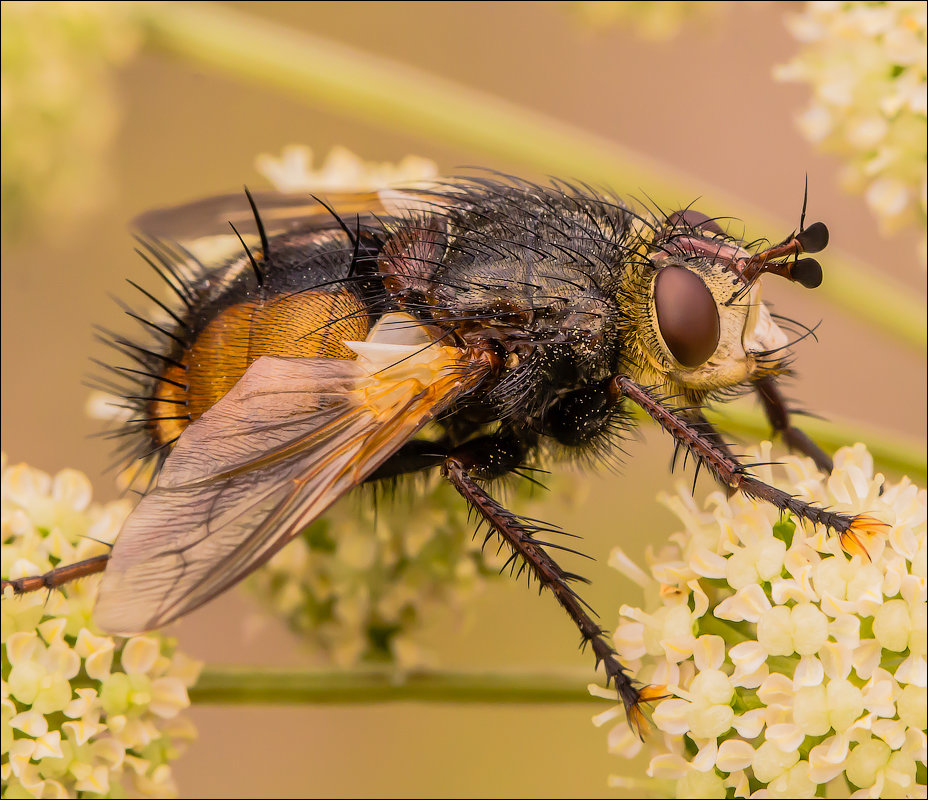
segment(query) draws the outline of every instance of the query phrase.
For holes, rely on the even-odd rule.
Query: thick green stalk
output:
[[[874,427],[847,420],[823,420],[812,417],[803,417],[798,424],[819,446],[830,452],[860,442],[864,443],[873,457],[877,471],[889,471],[907,476],[916,483],[923,484],[928,480],[928,459],[923,445]],[[748,437],[754,441],[770,439],[772,435],[770,424],[762,412],[743,403],[733,403],[722,406],[717,410],[706,410],[706,417],[723,432],[731,435]],[[638,407],[632,410],[641,422],[653,423],[652,419]]]
[[[198,704],[287,704],[344,705],[398,702],[526,704],[549,704],[582,703],[591,699],[586,689],[590,675],[567,672],[544,674],[484,672],[464,673],[435,672],[415,674],[399,678],[394,670],[322,671],[256,669],[227,666],[210,666],[205,669],[190,693],[191,700]]]
[[[891,470],[907,476],[917,483],[924,484],[928,475],[925,446],[877,428],[846,420],[824,420],[811,417],[802,417],[798,424],[818,445],[829,451],[860,442],[865,444],[873,457],[877,471]],[[760,411],[739,402],[722,406],[719,411],[707,411],[707,418],[725,432],[737,435],[749,436],[753,440],[770,438],[771,431],[769,423]]]
[[[670,172],[666,167],[617,143],[507,101],[399,63],[212,4],[174,3],[140,7],[151,44],[165,51],[369,123],[376,123],[424,140],[452,144],[526,166],[544,174],[554,173],[635,191],[643,187],[658,205],[673,207],[683,199],[700,196],[700,208],[711,214],[727,215],[735,209],[751,234],[786,232],[791,226],[738,199]],[[923,304],[887,277],[873,272],[849,255],[829,250],[827,279],[819,291],[839,307],[922,353],[926,347],[926,318]]]

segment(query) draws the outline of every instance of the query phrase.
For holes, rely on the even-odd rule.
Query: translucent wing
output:
[[[479,362],[464,362],[462,350],[433,344],[422,346],[370,343],[349,343],[359,354],[359,360],[258,358],[230,392],[185,431],[163,465],[156,487],[141,500],[121,531],[104,574],[95,611],[96,623],[107,632],[126,634],[158,627],[200,606],[263,563],[345,492],[358,484],[455,398],[475,387],[485,374]]]
[[[414,190],[384,190],[373,192],[326,192],[321,195],[325,206],[307,193],[258,192],[253,196],[268,236],[296,228],[311,227],[314,220],[330,225],[332,219],[330,208],[350,223],[357,214],[374,216],[379,219],[401,215],[411,210],[428,210],[436,208],[436,199]],[[149,211],[137,217],[132,223],[142,234],[157,239],[188,241],[204,237],[230,235],[230,221],[244,236],[257,235],[254,215],[245,193],[241,192],[207,198],[178,206]]]

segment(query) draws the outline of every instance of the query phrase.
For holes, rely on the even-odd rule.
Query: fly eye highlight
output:
[[[717,348],[720,335],[720,321],[716,303],[706,284],[694,273],[682,267],[668,266],[660,270],[655,278],[654,293],[655,307],[660,334],[671,353],[680,364],[690,368],[698,367],[710,358]]]

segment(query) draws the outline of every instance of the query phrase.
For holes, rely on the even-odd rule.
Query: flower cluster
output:
[[[366,162],[346,148],[339,146],[333,147],[321,167],[313,169],[313,150],[305,145],[291,145],[284,148],[280,157],[264,154],[259,155],[256,160],[256,169],[281,192],[368,191],[430,179],[437,175],[437,168],[434,162],[417,156],[408,155],[396,164],[391,163]]]
[[[176,794],[169,762],[179,755],[182,744],[195,735],[191,723],[179,713],[189,705],[187,689],[195,682],[200,666],[176,651],[173,641],[154,634],[123,639],[99,634],[90,621],[97,580],[88,578],[50,593],[40,591],[18,597],[5,593],[2,602],[2,690],[0,696],[4,797],[71,797],[83,794],[122,796],[127,791],[157,797]],[[105,552],[132,506],[127,500],[103,505],[91,503],[91,486],[84,474],[66,469],[53,477],[24,465],[7,466],[5,455],[2,463],[0,513],[2,529],[2,576],[12,578],[43,573],[60,563],[67,564]]]
[[[914,222],[926,227],[926,142],[928,138],[928,90],[926,80],[926,22],[928,6],[919,0],[900,2],[810,2],[801,14],[788,18],[791,31],[804,46],[799,55],[776,72],[778,79],[807,82],[813,88],[813,101],[798,121],[808,139],[845,158],[844,181],[851,190],[863,192],[869,205],[887,229]]]
[[[89,2],[2,3],[2,163],[2,216],[4,233],[21,233],[41,217],[50,216],[58,223],[77,216],[99,202],[104,182],[101,164],[117,123],[118,114],[109,71],[132,56],[141,42],[132,4]]]
[[[683,2],[679,0],[665,0],[659,3],[647,0],[622,1],[584,0],[580,2],[563,2],[563,7],[588,25],[599,28],[615,25],[626,25],[634,30],[641,38],[657,41],[670,39],[677,35],[685,24],[693,18],[710,16],[718,10],[720,4],[713,2]]]
[[[343,667],[363,661],[390,661],[404,670],[430,665],[431,655],[420,634],[434,614],[461,619],[467,600],[480,590],[486,579],[496,576],[510,554],[492,542],[482,549],[483,536],[474,537],[474,523],[468,519],[467,505],[446,481],[430,484],[413,497],[372,503],[370,494],[343,499],[245,582],[265,607],[286,620],[291,628],[316,646],[326,658]],[[520,511],[533,516],[531,487],[524,481],[516,491]],[[576,491],[566,492],[566,486],[554,490],[553,502],[577,503]]]
[[[666,698],[654,705],[653,729],[643,745],[621,719],[609,732],[610,751],[630,757],[648,747],[650,783],[680,797],[811,797],[816,796],[891,797],[926,796],[926,494],[905,478],[893,485],[873,473],[873,460],[862,444],[838,452],[833,474],[823,477],[808,459],[785,457],[783,469],[760,467],[757,474],[799,496],[850,514],[870,512],[893,527],[867,541],[868,556],[844,554],[837,538],[822,530],[808,531],[766,505],[740,495],[713,494],[702,511],[685,489],[665,501],[686,526],[665,549],[648,553],[649,575],[616,549],[610,563],[644,588],[647,609],[623,606],[613,640],[622,659],[642,681],[666,688]],[[593,720],[600,726],[623,716],[621,709],[613,707]],[[756,461],[770,462],[770,444],[763,445]],[[614,699],[614,693],[592,686],[593,694]],[[628,779],[613,778],[615,785],[627,785]]]

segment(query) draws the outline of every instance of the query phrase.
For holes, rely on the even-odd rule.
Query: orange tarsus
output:
[[[634,705],[627,709],[627,717],[630,726],[642,742],[650,731],[651,725],[642,706],[651,704],[670,697],[667,687],[663,685],[649,685],[642,688]]]
[[[860,555],[868,561],[871,559],[865,543],[865,539],[876,536],[885,534],[892,526],[866,514],[859,514],[853,518],[851,526],[847,530],[840,534],[840,542],[843,549],[850,555]]]

